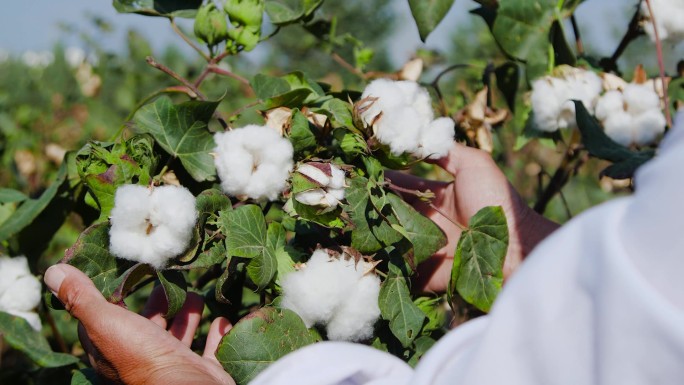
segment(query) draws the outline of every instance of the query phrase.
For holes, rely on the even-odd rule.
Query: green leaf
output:
[[[327,228],[344,228],[345,224],[343,220],[340,218],[341,208],[337,207],[335,210],[323,213],[324,208],[306,205],[292,198],[286,202],[285,209],[289,215],[303,219],[320,225]],[[297,178],[297,172],[294,179]],[[301,174],[300,178],[304,178]],[[300,184],[300,188],[304,184]]]
[[[422,330],[422,335],[428,335],[433,332],[438,331],[444,331],[447,324],[447,312],[443,305],[443,297],[430,298],[428,297],[419,297],[414,302],[418,308],[420,308],[423,313],[425,313],[428,319]]]
[[[289,310],[268,307],[260,309],[241,319],[222,339],[216,352],[216,357],[226,371],[231,375],[238,385],[246,384],[272,363],[289,353],[315,342],[316,338],[309,331],[297,314]]]
[[[281,26],[293,23],[312,15],[315,10],[323,3],[323,0],[265,0],[265,9],[271,22],[276,25]]]
[[[95,369],[91,368],[86,368],[74,372],[72,377],[70,385],[100,385],[101,383],[100,379]]]
[[[390,273],[381,286],[378,302],[381,313],[383,319],[389,321],[389,327],[393,334],[401,343],[405,347],[409,347],[414,339],[418,337],[426,316],[412,301],[406,278],[402,275]]]
[[[171,16],[186,17],[194,17],[197,10],[202,4],[202,0],[113,0],[114,8],[121,13],[135,13],[150,16],[160,16],[167,17]]]
[[[317,144],[316,135],[305,115],[301,113],[298,109],[293,109],[290,122],[290,137],[289,137],[294,149],[294,153],[300,158],[306,156],[312,150],[316,148]]]
[[[322,106],[324,110],[329,112],[332,116],[333,126],[336,127],[341,126],[350,128],[354,127],[352,114],[351,109],[352,107],[350,103],[336,98],[334,98],[325,102]]]
[[[416,263],[420,263],[426,260],[436,252],[447,244],[447,238],[443,231],[432,221],[418,212],[398,196],[394,194],[387,194],[390,203],[401,225],[405,229],[405,233],[413,245],[414,251],[414,256]]]
[[[245,258],[252,258],[264,253],[266,246],[267,229],[265,219],[260,207],[253,205],[244,205],[230,211],[220,211],[220,220],[222,232],[226,235],[226,246],[228,254],[232,256],[237,256]]]
[[[670,104],[671,112],[672,116],[676,115],[678,105],[684,105],[684,77],[680,77],[671,80],[668,85],[668,96]]]
[[[419,361],[424,355],[437,341],[431,337],[425,336],[419,336],[414,342],[414,352],[410,358],[407,362],[411,367],[415,368]]]
[[[246,268],[248,277],[257,285],[257,290],[261,291],[268,286],[275,276],[278,270],[278,261],[276,255],[276,250],[284,247],[286,234],[281,224],[274,222],[268,226],[266,240],[266,246],[263,252],[252,259],[248,264]]]
[[[574,101],[576,109],[576,118],[578,126],[582,136],[582,141],[589,154],[598,158],[610,161],[615,163],[602,171],[601,174],[616,179],[624,179],[632,177],[637,168],[652,158],[655,154],[655,150],[632,151],[614,141],[604,133],[598,121],[587,111],[582,102],[578,101]]]
[[[210,152],[215,146],[212,135],[206,127],[220,101],[211,102],[199,101],[188,101],[175,106],[168,97],[161,97],[154,102],[143,107],[135,114],[134,119],[137,129],[141,132],[151,134],[160,146],[171,155],[180,159],[181,163],[194,179],[200,182],[215,179],[215,171],[214,162]]]
[[[168,319],[174,317],[182,308],[187,296],[187,283],[182,272],[171,270],[157,272],[157,276],[163,288],[167,300],[168,306],[166,313],[163,316]]]
[[[420,37],[423,42],[425,42],[428,36],[437,26],[448,12],[455,0],[409,0],[409,5],[414,19],[418,28]]]
[[[453,296],[455,290],[463,299],[484,312],[488,312],[493,302],[501,289],[503,281],[503,266],[508,244],[508,231],[506,218],[502,208],[498,206],[489,206],[480,210],[470,219],[468,228],[461,233],[454,259],[448,291]]]
[[[65,251],[65,256],[63,261],[79,269],[89,277],[106,298],[110,299],[121,283],[125,272],[135,264],[134,262],[118,259],[111,254],[108,249],[109,245],[109,223],[98,223],[88,228],[82,232],[73,246]]]
[[[19,191],[13,189],[7,188],[0,188],[0,203],[10,203],[21,202],[29,199],[25,194]]]
[[[77,357],[67,354],[53,352],[47,340],[41,333],[34,330],[23,318],[14,316],[4,312],[0,311],[0,333],[9,346],[24,353],[33,361],[40,366],[49,368],[58,367],[74,364],[80,361]]]
[[[293,108],[312,103],[322,101],[329,98],[325,96],[325,92],[319,84],[305,74],[297,71],[278,77],[273,77],[261,74],[257,74],[250,83],[257,96],[263,103],[263,109],[269,109],[284,106]]]
[[[63,162],[58,171],[56,178],[52,183],[48,189],[43,192],[39,198],[35,199],[25,199],[9,218],[0,225],[0,243],[17,234],[23,229],[28,226],[45,210],[61,189],[65,185],[67,173],[67,162]]]

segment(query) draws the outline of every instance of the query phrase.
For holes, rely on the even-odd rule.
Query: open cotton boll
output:
[[[398,156],[406,152],[413,152],[418,150],[418,147],[421,129],[430,123],[426,119],[413,109],[405,108],[394,108],[396,109],[385,110],[381,118],[375,123],[374,128],[375,136],[380,142],[389,146],[391,153]]]
[[[595,117],[601,121],[607,135],[616,142],[628,147],[633,144],[644,145],[652,143],[658,136],[664,132],[666,120],[661,110],[659,97],[653,89],[647,85],[630,83],[624,87],[624,91],[608,91],[597,101]]]
[[[358,282],[353,291],[346,299],[335,314],[326,327],[327,335],[329,340],[354,341],[360,341],[368,339],[373,336],[374,325],[380,315],[380,310],[378,304],[378,300],[380,288],[380,281],[378,277],[374,275],[368,275],[362,277]]]
[[[345,195],[346,182],[344,170],[331,163],[313,162],[298,165],[296,172],[306,177],[320,187],[298,192],[294,195],[294,199],[303,204],[313,206],[322,206],[324,209],[321,213],[332,211],[338,206]]]
[[[146,263],[157,269],[163,268],[167,264],[168,260],[181,254],[188,246],[198,215],[195,205],[195,198],[188,190],[183,187],[169,185],[151,189],[143,186],[135,185],[123,185],[116,190],[114,206],[110,215],[110,252],[117,257],[138,262]]]
[[[593,72],[575,68],[563,68],[560,77],[547,76],[536,80],[532,83],[532,93],[530,99],[534,113],[534,121],[538,130],[546,132],[553,132],[560,129],[576,127],[575,110],[573,100],[580,100],[588,111],[592,113],[598,97],[602,89],[602,79]]]
[[[378,304],[380,281],[374,274],[368,274],[373,266],[366,262],[329,256],[325,250],[317,250],[303,268],[287,275],[282,282],[282,297],[281,306],[294,311],[303,319],[307,327],[318,325],[325,326],[330,340],[360,341],[371,337],[374,325],[380,315]]]
[[[668,40],[676,43],[684,37],[684,4],[681,0],[650,0],[651,7],[654,13],[659,37],[662,40]],[[640,12],[644,20],[643,25],[644,29],[652,41],[656,41],[655,29],[647,2],[642,0]]]
[[[242,128],[238,128],[225,132],[215,134],[214,139],[217,146],[213,150],[215,154],[214,160],[223,191],[234,196],[245,196],[255,199],[261,199],[276,200],[287,185],[287,180],[293,165],[293,147],[289,140],[281,136],[274,130],[265,126],[249,125]]]
[[[452,145],[455,133],[455,123],[451,118],[447,118],[439,118],[433,121],[421,131],[420,138],[420,145],[419,150],[416,155],[423,158],[428,157],[431,159],[438,159],[447,155]]]
[[[33,329],[39,331],[41,327],[40,317],[33,311],[40,303],[42,287],[40,281],[30,273],[26,257],[20,256],[12,258],[4,256],[0,258],[0,310],[25,319],[31,325]]]

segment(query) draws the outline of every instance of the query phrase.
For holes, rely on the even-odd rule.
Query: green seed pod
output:
[[[217,10],[213,2],[210,2],[200,8],[195,19],[194,28],[194,32],[196,36],[210,46],[214,46],[227,39],[228,37],[228,25],[224,14],[219,10]]]
[[[255,29],[248,26],[240,26],[240,27],[229,29],[228,34],[229,38],[239,45],[242,45],[244,51],[250,51],[255,48],[258,43],[260,39],[260,29]]]
[[[264,9],[264,4],[263,0],[227,0],[224,4],[224,10],[228,15],[233,25],[237,27],[241,25],[251,27],[251,28],[260,30],[261,27]]]

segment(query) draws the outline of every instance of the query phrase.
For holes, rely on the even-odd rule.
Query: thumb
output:
[[[95,286],[89,277],[75,267],[65,264],[56,264],[47,269],[44,275],[44,281],[53,294],[62,302],[69,313],[83,323],[86,327],[94,321],[101,318],[103,314],[106,314],[110,305]]]

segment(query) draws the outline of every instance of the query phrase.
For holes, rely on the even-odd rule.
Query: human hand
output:
[[[488,153],[455,143],[447,156],[432,162],[443,168],[454,177],[453,182],[440,182],[427,180],[410,175],[397,172],[387,172],[386,175],[392,184],[402,189],[421,190],[429,189],[436,195],[431,204],[420,200],[414,195],[403,193],[403,198],[418,210],[436,223],[447,234],[448,244],[419,266],[416,281],[418,291],[444,292],[450,277],[454,253],[462,231],[457,224],[467,225],[469,219],[485,206],[502,206],[508,222],[509,244],[503,269],[504,279],[508,278],[531,250],[543,239],[557,228],[557,224],[534,212],[522,199],[509,182]]]
[[[79,320],[79,338],[94,368],[109,383],[126,384],[236,384],[223,369],[215,357],[214,353],[222,337],[232,326],[226,318],[218,318],[211,324],[203,355],[198,355],[190,349],[203,309],[202,298],[196,294],[189,292],[184,306],[172,321],[168,322],[162,316],[168,306],[161,290],[154,290],[142,315],[134,313],[107,301],[85,274],[70,265],[60,264],[51,267],[45,272],[44,279],[48,287],[60,300],[70,314]]]

